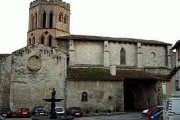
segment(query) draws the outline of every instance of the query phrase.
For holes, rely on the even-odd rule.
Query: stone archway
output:
[[[155,82],[151,80],[142,79],[138,79],[132,78],[134,79],[125,79],[124,82],[124,109],[125,111],[140,110],[148,107],[150,101],[147,100],[149,100],[149,96],[150,94],[152,98],[151,104],[153,100],[154,103],[156,103],[156,99],[155,101],[157,95],[154,91],[153,93],[155,86]]]

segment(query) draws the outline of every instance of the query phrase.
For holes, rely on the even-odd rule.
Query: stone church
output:
[[[60,0],[36,0],[30,3],[29,14],[29,25],[27,35],[27,46],[9,54],[0,54],[0,106],[5,106],[10,107],[13,111],[21,107],[27,107],[31,108],[37,105],[42,105],[49,106],[49,103],[44,102],[43,99],[50,97],[52,88],[56,88],[56,98],[63,98],[64,100],[56,105],[67,107],[76,106],[81,107],[85,110],[93,111],[97,110],[101,111],[105,111],[109,110],[114,111],[125,111],[135,109],[142,109],[153,105],[162,103],[162,99],[170,94],[169,80],[165,76],[172,70],[174,63],[174,56],[171,50],[172,45],[161,41],[126,38],[116,38],[99,36],[83,35],[74,35],[70,34],[70,4],[64,2]]]

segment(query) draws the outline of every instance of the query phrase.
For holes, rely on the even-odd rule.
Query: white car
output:
[[[145,118],[147,111],[148,113],[149,109],[146,109],[142,111],[142,116],[144,116]]]
[[[64,107],[55,107],[56,114],[59,115],[65,115],[65,111]]]

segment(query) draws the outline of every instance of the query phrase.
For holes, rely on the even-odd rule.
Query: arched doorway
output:
[[[139,110],[146,107],[146,96],[144,95],[143,88],[147,83],[145,83],[141,80],[137,79],[125,79],[124,82],[124,110],[126,111],[130,111]]]

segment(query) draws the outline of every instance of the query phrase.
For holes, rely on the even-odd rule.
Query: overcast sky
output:
[[[116,37],[137,38],[150,40],[157,40],[173,44],[174,45],[176,41],[180,39],[180,0],[63,0],[71,4],[71,22],[70,33],[73,34],[92,35],[103,36]],[[34,0],[1,0],[0,9],[0,43],[0,53],[11,53],[14,51],[26,46],[27,33],[28,27],[28,19],[29,4]]]

